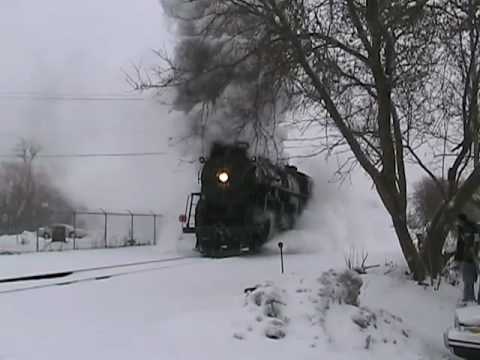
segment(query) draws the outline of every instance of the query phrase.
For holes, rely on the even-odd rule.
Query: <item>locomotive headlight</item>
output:
[[[229,176],[227,172],[225,171],[223,171],[218,174],[218,180],[222,183],[224,184],[228,182],[229,178]]]

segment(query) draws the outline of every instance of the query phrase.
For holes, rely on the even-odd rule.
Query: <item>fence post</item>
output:
[[[156,227],[157,221],[157,215],[155,214],[153,215],[154,221],[154,230],[153,245],[156,245],[156,235],[157,231]]]
[[[131,229],[131,243],[133,246],[134,242],[134,216],[132,212],[130,210],[129,212],[131,216],[131,225],[130,223]]]
[[[108,247],[107,238],[107,213],[105,209],[101,208],[100,210],[103,212],[104,216],[104,245],[106,249]]]
[[[107,216],[108,216],[106,212],[104,212],[105,219],[104,230],[104,236],[105,248],[108,248],[107,235]]]
[[[73,240],[73,250],[77,249],[76,248],[76,213],[77,212],[73,211],[73,229],[74,227],[73,233],[74,231]]]

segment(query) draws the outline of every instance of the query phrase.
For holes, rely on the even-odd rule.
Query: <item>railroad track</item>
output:
[[[179,256],[175,257],[158,259],[128,263],[75,269],[53,272],[48,272],[16,277],[4,278],[0,278],[0,294],[19,292],[45,288],[50,287],[71,285],[90,281],[105,280],[116,277],[146,272],[156,271],[168,268],[193,264],[199,260],[201,256]],[[10,287],[9,285],[22,283],[22,285]],[[127,268],[129,270],[119,271],[113,271]],[[188,261],[193,259],[197,260],[195,261]]]

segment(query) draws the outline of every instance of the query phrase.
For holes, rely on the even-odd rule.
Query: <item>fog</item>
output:
[[[160,104],[147,94],[134,93],[125,80],[125,72],[131,72],[133,64],[149,66],[156,60],[151,50],[171,46],[172,34],[167,23],[163,21],[162,9],[157,0],[125,1],[120,0],[70,2],[51,0],[39,2],[33,0],[3,1],[0,7],[0,41],[2,48],[0,63],[0,154],[9,154],[20,137],[31,139],[41,145],[43,154],[116,153],[165,151],[166,155],[137,158],[70,158],[38,159],[37,164],[47,167],[61,188],[89,208],[103,207],[121,209],[127,208],[161,210],[161,202],[166,194],[158,192],[166,175],[175,172],[176,164],[170,162],[168,139],[175,135],[171,121],[175,119],[168,114],[168,108]]]
[[[188,162],[196,157],[195,148],[188,152],[188,147],[175,145],[184,134],[187,123],[181,113],[169,113],[170,109],[151,94],[139,94],[132,91],[125,80],[124,71],[132,71],[132,64],[148,67],[157,61],[151,49],[172,48],[174,41],[173,24],[165,18],[158,0],[87,0],[80,2],[57,0],[7,0],[0,3],[0,42],[3,46],[0,61],[0,155],[9,154],[20,137],[29,138],[40,144],[44,154],[87,154],[163,152],[159,155],[139,157],[42,158],[37,160],[37,164],[47,168],[57,184],[67,193],[84,206],[91,209],[106,208],[121,210],[155,211],[176,214],[181,211],[188,193],[197,190],[196,164]],[[328,242],[343,247],[361,239],[360,247],[392,246],[395,242],[389,220],[367,178],[358,171],[351,182],[342,186],[328,182],[335,168],[334,162],[326,163],[322,157],[295,162],[313,176],[316,183],[316,198],[301,224],[309,233],[305,241],[323,246],[317,238],[328,238]]]

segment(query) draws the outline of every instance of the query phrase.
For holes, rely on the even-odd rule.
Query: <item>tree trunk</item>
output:
[[[446,235],[443,229],[443,226],[438,225],[431,228],[427,236],[425,250],[422,256],[429,270],[429,272],[432,278],[436,278],[440,273],[444,265],[442,259],[442,251],[444,243],[445,243]]]
[[[480,168],[476,167],[470,175],[458,189],[454,194],[452,198],[447,199],[446,203],[440,207],[432,220],[428,232],[423,257],[425,260],[430,274],[433,278],[438,275],[443,265],[441,254],[446,237],[457,214],[461,212],[466,203],[472,198],[472,194],[479,188],[480,180]]]
[[[422,256],[432,278],[436,278],[444,265],[443,262],[442,252],[446,237],[453,221],[453,214],[457,212],[458,207],[449,207],[444,204],[437,212],[431,221],[425,241],[425,247]]]
[[[421,281],[425,279],[426,275],[426,268],[412,240],[407,224],[406,208],[400,199],[401,195],[393,189],[388,187],[383,178],[379,177],[375,179],[377,191],[382,201],[392,220],[395,232],[399,241],[402,252],[404,257],[407,262],[408,266],[416,281]]]
[[[406,221],[404,221],[402,216],[396,216],[391,214],[395,231],[399,240],[402,252],[410,270],[413,274],[416,281],[421,281],[425,279],[426,275],[426,269],[424,264],[413,242],[409,231],[407,225]]]
[[[474,167],[478,167],[480,160],[480,150],[479,137],[480,123],[479,125],[480,120],[479,116],[478,105],[477,96],[475,95],[473,99],[472,109],[473,131],[473,136],[474,142],[473,146],[474,150]]]

